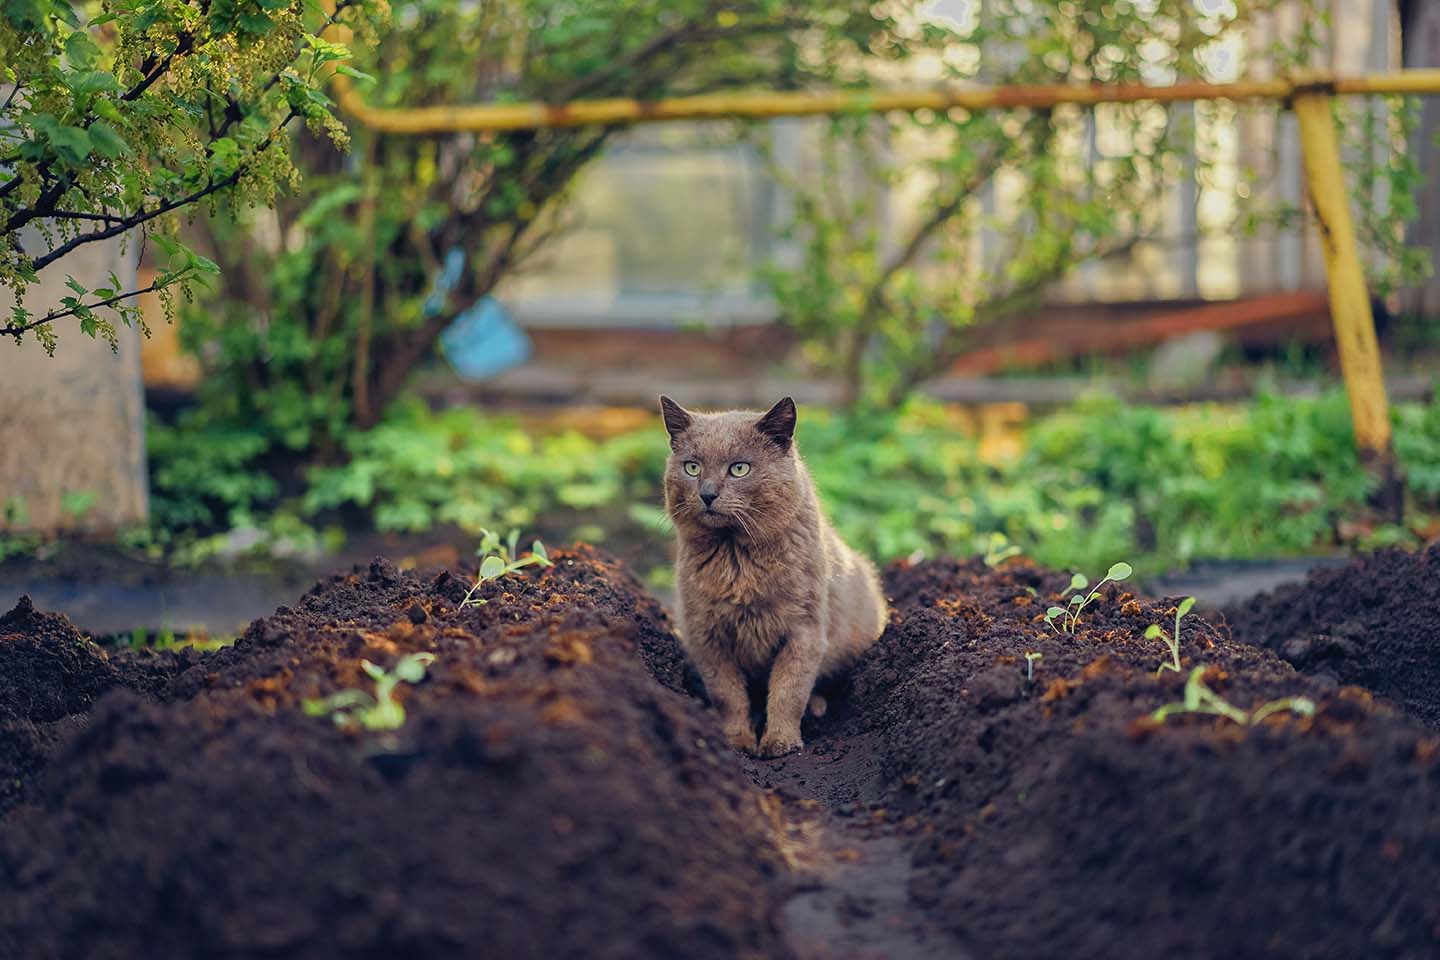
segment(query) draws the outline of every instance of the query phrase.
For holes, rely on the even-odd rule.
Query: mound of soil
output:
[[[38,612],[28,597],[22,597],[17,606],[0,618],[0,716],[10,716],[36,722],[51,722],[89,709],[100,695],[119,682],[119,676],[102,650],[77,631],[65,616]]]
[[[584,549],[556,553],[556,566],[485,585],[480,606],[458,606],[469,585],[448,574],[423,580],[378,561],[366,571],[320,584],[296,605],[252,626],[233,648],[175,666],[162,690],[113,689],[63,743],[0,826],[0,956],[116,958],[212,955],[232,957],[471,957],[787,956],[778,916],[789,882],[777,803],[748,783],[710,715],[698,702],[654,682],[646,664],[673,686],[684,687],[684,671],[662,611],[607,557]],[[422,682],[399,686],[408,719],[398,731],[362,733],[304,713],[304,700],[354,688],[372,690],[362,659],[390,668],[403,655],[421,650],[437,657]],[[47,648],[58,640],[42,632],[26,640]]]
[[[495,957],[1114,958],[1430,958],[1440,947],[1440,734],[1339,675],[1308,674],[1195,613],[1181,623],[1181,671],[1156,672],[1170,652],[1143,633],[1152,622],[1173,630],[1174,604],[1110,586],[1086,608],[1073,634],[1042,622],[1069,579],[1016,561],[996,571],[976,560],[894,565],[885,575],[895,613],[885,635],[832,696],[825,718],[807,721],[805,752],[770,762],[727,751],[662,610],[606,555],[583,547],[556,553],[557,566],[485,584],[477,606],[461,606],[468,580],[403,574],[384,561],[322,583],[217,654],[103,655],[63,621],[22,606],[0,621],[0,665],[30,682],[0,676],[1,758],[16,726],[51,732],[32,739],[0,828],[0,957]],[[1289,636],[1399,636],[1382,583],[1392,576],[1411,625],[1440,614],[1421,576],[1436,557],[1385,553],[1360,564],[1352,601],[1344,578],[1313,586],[1312,615]],[[407,717],[398,730],[361,732],[306,713],[305,702],[346,690],[374,690],[364,660],[388,668],[415,651],[436,656],[422,681],[398,686]],[[1257,723],[1186,711],[1156,721],[1157,707],[1182,701],[1196,665],[1207,689],[1244,714],[1279,698],[1308,698],[1312,710],[1277,710]]]
[[[66,617],[38,612],[28,597],[22,597],[16,607],[0,618],[0,816],[16,802],[25,784],[42,766],[60,736],[77,725],[72,718],[89,710],[99,696],[120,682],[120,677],[102,650],[76,630]]]
[[[853,736],[862,728],[880,739],[888,801],[915,845],[911,895],[980,956],[1053,957],[1434,957],[1440,934],[1440,737],[1375,703],[1366,692],[1306,678],[1268,652],[1239,642],[1193,614],[1181,626],[1182,673],[1154,671],[1168,653],[1161,641],[1142,638],[1147,624],[1173,625],[1174,606],[1111,587],[1085,610],[1076,633],[1057,635],[1040,618],[1067,580],[1026,566],[993,572],[977,562],[941,561],[889,570],[886,580],[897,607],[891,628],[853,677],[854,703],[841,735]],[[1279,711],[1254,727],[1195,713],[1157,723],[1148,717],[1161,704],[1182,700],[1186,675],[1204,663],[1208,687],[1245,711],[1274,698],[1307,695],[1318,705],[1312,718]],[[1042,654],[1027,680],[1026,652]]]
[[[1440,548],[1439,544],[1417,554],[1391,548],[1356,558],[1344,567],[1313,572],[1304,583],[1283,587],[1225,612],[1235,638],[1272,649],[1302,671],[1341,683],[1360,685],[1399,704],[1404,710],[1434,726],[1440,727],[1440,657],[1436,651],[1436,616],[1440,609]]]

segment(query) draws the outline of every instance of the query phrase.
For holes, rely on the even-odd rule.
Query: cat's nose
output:
[[[718,496],[718,492],[701,490],[699,496],[708,509]]]

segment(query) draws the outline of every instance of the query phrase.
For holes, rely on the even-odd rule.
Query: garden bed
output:
[[[461,956],[1044,957],[1433,957],[1440,935],[1440,739],[1432,728],[1333,676],[1311,676],[1193,614],[1181,623],[1181,672],[1154,673],[1168,651],[1143,633],[1151,622],[1173,627],[1173,605],[1109,586],[1086,608],[1074,633],[1058,633],[1041,619],[1067,579],[1025,564],[936,561],[887,571],[893,624],[808,735],[806,752],[767,763],[728,752],[658,605],[608,556],[584,547],[555,554],[556,565],[484,584],[481,606],[461,606],[468,581],[398,572],[384,561],[322,583],[218,653],[102,652],[60,618],[20,605],[0,622],[0,956]],[[423,680],[397,686],[406,721],[394,732],[347,730],[304,709],[305,701],[372,685],[362,660],[389,668],[418,652],[436,655]],[[1206,664],[1205,684],[1244,713],[1274,698],[1309,697],[1313,715],[1280,710],[1253,726],[1206,714],[1149,719],[1160,705],[1181,700],[1191,666]],[[1422,717],[1440,698],[1434,687],[1397,700]],[[1428,555],[1377,561],[1423,574]]]
[[[1271,649],[1300,669],[1333,684],[1343,683],[1364,686],[1433,726],[1440,727],[1440,641],[1435,624],[1440,605],[1440,545],[1416,554],[1393,548],[1355,558],[1346,567],[1313,571],[1305,583],[1283,587],[1225,612],[1236,637]]]

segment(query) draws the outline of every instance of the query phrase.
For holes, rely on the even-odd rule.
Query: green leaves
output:
[[[128,150],[128,144],[116,131],[111,125],[103,120],[96,120],[90,127],[88,133],[91,146],[99,154],[107,159],[114,160],[124,155]]]
[[[517,556],[519,529],[511,529],[506,546],[500,546],[499,535],[489,530],[482,531],[481,543],[476,553],[483,556],[477,581],[461,601],[461,606],[485,604],[486,599],[473,597],[481,585],[531,566],[553,566],[540,540],[533,541],[530,554],[522,559]]]
[[[394,695],[400,683],[417,684],[423,681],[436,656],[425,651],[402,656],[390,671],[362,658],[360,667],[375,683],[374,695],[358,689],[342,690],[326,698],[305,700],[301,707],[307,716],[329,716],[337,726],[355,727],[369,731],[392,731],[404,725],[407,712]]]
[[[1070,595],[1066,607],[1054,606],[1049,607],[1043,619],[1044,623],[1057,633],[1074,633],[1078,625],[1080,614],[1088,604],[1098,596],[1100,589],[1105,583],[1122,581],[1130,576],[1133,571],[1130,565],[1122,560],[1111,565],[1106,575],[1093,589],[1086,593],[1088,578],[1078,573],[1072,574],[1069,586],[1059,595],[1063,598],[1073,590],[1078,591]],[[1054,622],[1057,618],[1060,622],[1058,626]]]
[[[1315,703],[1308,697],[1294,696],[1268,701],[1249,713],[1233,705],[1208,687],[1204,678],[1208,668],[1204,666],[1197,666],[1192,669],[1186,684],[1182,701],[1163,705],[1151,714],[1152,721],[1163,723],[1173,715],[1196,714],[1218,716],[1244,726],[1252,726],[1279,712],[1288,711],[1302,718],[1314,715]]]
[[[1181,619],[1195,606],[1196,598],[1192,596],[1183,599],[1177,606],[1173,634],[1168,633],[1157,624],[1150,624],[1144,632],[1145,639],[1163,639],[1170,650],[1172,657],[1172,662],[1162,663],[1156,670],[1157,677],[1167,669],[1179,673],[1181,669],[1179,646]]]
[[[105,4],[105,10],[62,0],[6,0],[0,8],[0,82],[18,84],[19,96],[0,97],[0,156],[7,189],[0,196],[0,222],[15,231],[35,222],[48,223],[42,240],[0,244],[0,287],[17,293],[45,267],[75,247],[130,231],[173,231],[186,206],[203,201],[234,203],[233,209],[269,204],[279,187],[290,188],[297,177],[289,158],[286,125],[295,112],[342,144],[346,136],[330,114],[307,39],[326,22],[302,0],[218,0],[200,6],[162,2]],[[132,286],[115,282],[101,304],[76,297],[35,313],[20,311],[0,331],[18,340],[29,333],[53,350],[57,321],[71,319],[86,335],[113,338],[116,322],[139,322]],[[187,293],[219,269],[209,260],[184,250],[160,277],[159,288],[167,305],[171,287]],[[379,0],[361,0],[344,14],[349,23],[363,30]],[[326,45],[326,57],[349,56],[343,45]],[[84,23],[76,13],[97,15]]]
[[[56,156],[68,164],[75,166],[82,164],[89,155],[92,149],[91,139],[86,130],[80,127],[61,124],[52,114],[42,113],[31,117],[31,125],[36,132],[41,134]],[[43,158],[43,153],[33,155],[37,159]]]

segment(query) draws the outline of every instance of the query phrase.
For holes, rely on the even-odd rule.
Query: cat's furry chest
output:
[[[756,595],[745,599],[729,597],[711,597],[694,604],[700,636],[693,638],[716,651],[728,654],[749,673],[763,673],[770,665],[775,653],[785,640],[787,629],[786,604],[773,597]]]
[[[728,655],[748,673],[763,675],[791,631],[814,620],[818,604],[817,591],[803,588],[817,580],[799,573],[810,564],[766,563],[765,558],[743,553],[728,554],[720,564],[714,558],[695,575],[683,578],[684,604],[691,643],[701,644],[718,653]]]

